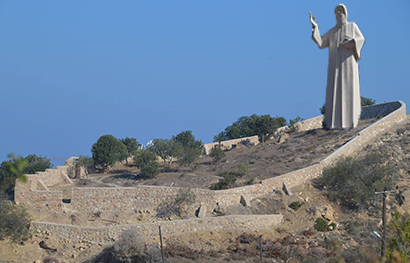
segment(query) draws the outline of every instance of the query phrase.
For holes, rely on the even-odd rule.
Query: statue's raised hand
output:
[[[314,17],[312,17],[311,11],[310,13],[310,21],[312,25],[312,27],[314,30],[317,26],[318,27],[316,20],[316,18]]]

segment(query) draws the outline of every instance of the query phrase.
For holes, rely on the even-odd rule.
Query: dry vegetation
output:
[[[262,229],[254,232],[244,229],[229,229],[221,231],[209,231],[164,237],[166,262],[260,262],[260,236],[262,236],[262,253],[264,262],[335,262],[342,258],[347,262],[377,262],[377,255],[380,242],[372,232],[374,229],[380,233],[380,203],[376,203],[369,209],[350,210],[328,200],[322,191],[309,184],[292,189],[293,195],[289,196],[278,190],[264,197],[252,200],[250,208],[239,205],[226,207],[227,214],[284,214],[285,222],[274,229]],[[156,179],[140,180],[137,175],[139,170],[119,164],[116,172],[90,175],[87,179],[77,180],[75,185],[113,187],[132,186],[142,184],[189,187],[208,188],[219,180],[218,171],[235,171],[238,164],[245,164],[248,168],[246,174],[237,180],[236,185],[243,185],[254,177],[254,182],[314,164],[330,154],[355,136],[358,130],[367,126],[373,121],[362,121],[358,129],[347,132],[317,130],[292,134],[286,142],[279,144],[272,140],[263,147],[258,145],[252,147],[238,146],[234,149],[226,152],[226,157],[220,162],[213,164],[211,157],[202,157],[196,170],[176,166],[169,170],[163,165],[162,172]],[[33,237],[22,245],[1,241],[0,246],[0,259],[26,263],[34,260],[57,259],[61,262],[115,262],[112,254],[113,248],[109,247],[104,250],[98,243],[67,243],[57,239],[48,233],[34,233]],[[410,150],[410,123],[405,123],[394,130],[382,136],[362,152],[358,157],[373,151],[382,152],[389,156],[388,163],[396,168],[401,193],[388,199],[389,218],[391,212],[398,211],[403,214],[410,210],[410,192],[409,186],[410,180],[409,168]],[[102,213],[97,216],[93,214],[55,214],[33,213],[32,217],[37,220],[79,225],[97,226],[147,222],[159,220],[155,215],[145,211],[139,211],[135,213]],[[157,237],[142,241],[141,258],[157,260],[160,256]],[[334,231],[320,232],[314,229],[315,219],[322,217],[338,225]],[[39,248],[39,243],[45,240],[56,247],[56,251]],[[300,205],[292,205],[293,209],[288,206],[296,202]],[[152,244],[145,248],[143,244]]]

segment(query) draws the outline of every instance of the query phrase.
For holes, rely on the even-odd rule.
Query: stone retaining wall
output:
[[[164,236],[167,236],[191,232],[228,229],[272,229],[283,221],[283,215],[244,215],[242,216],[228,216],[203,218],[199,219],[195,218],[184,220],[167,221],[134,225],[125,225],[106,227],[85,227],[43,222],[31,222],[31,230],[38,232],[48,231],[55,237],[76,242],[89,242],[110,243],[118,239],[121,233],[128,230],[135,230],[139,236],[146,237],[151,237],[158,236],[159,226],[161,226],[161,231]]]
[[[257,135],[254,136],[242,138],[230,140],[222,141],[220,145],[221,149],[228,150],[237,145],[243,144],[244,145],[257,145],[260,143]],[[299,131],[304,131],[321,128],[322,126],[323,116],[318,116],[313,118],[296,123]],[[219,146],[219,142],[204,144],[204,151],[206,155],[209,155],[211,149]],[[277,129],[275,136],[285,132],[289,131],[289,126],[285,126]]]
[[[241,144],[244,145],[258,145],[259,143],[259,139],[257,135],[255,136],[248,137],[236,139],[231,140],[221,141],[221,143],[217,142],[206,144],[204,144],[204,151],[206,155],[209,155],[211,149],[219,146],[224,150],[228,150],[236,146]]]
[[[35,178],[33,180],[33,175],[27,175],[27,182],[23,183],[16,179],[15,194],[15,201],[18,205],[20,203],[27,204],[29,209],[39,209],[58,212],[63,212],[62,207],[62,191],[49,191],[47,187],[40,181]]]

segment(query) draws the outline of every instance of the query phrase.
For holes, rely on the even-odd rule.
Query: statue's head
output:
[[[339,4],[335,9],[336,18],[337,24],[337,26],[341,26],[345,24],[347,21],[347,9],[345,5],[343,4]]]

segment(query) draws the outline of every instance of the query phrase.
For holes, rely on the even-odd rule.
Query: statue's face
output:
[[[338,9],[340,10],[337,10],[336,15],[337,25],[344,25],[347,21],[346,15],[344,13],[342,9]]]

